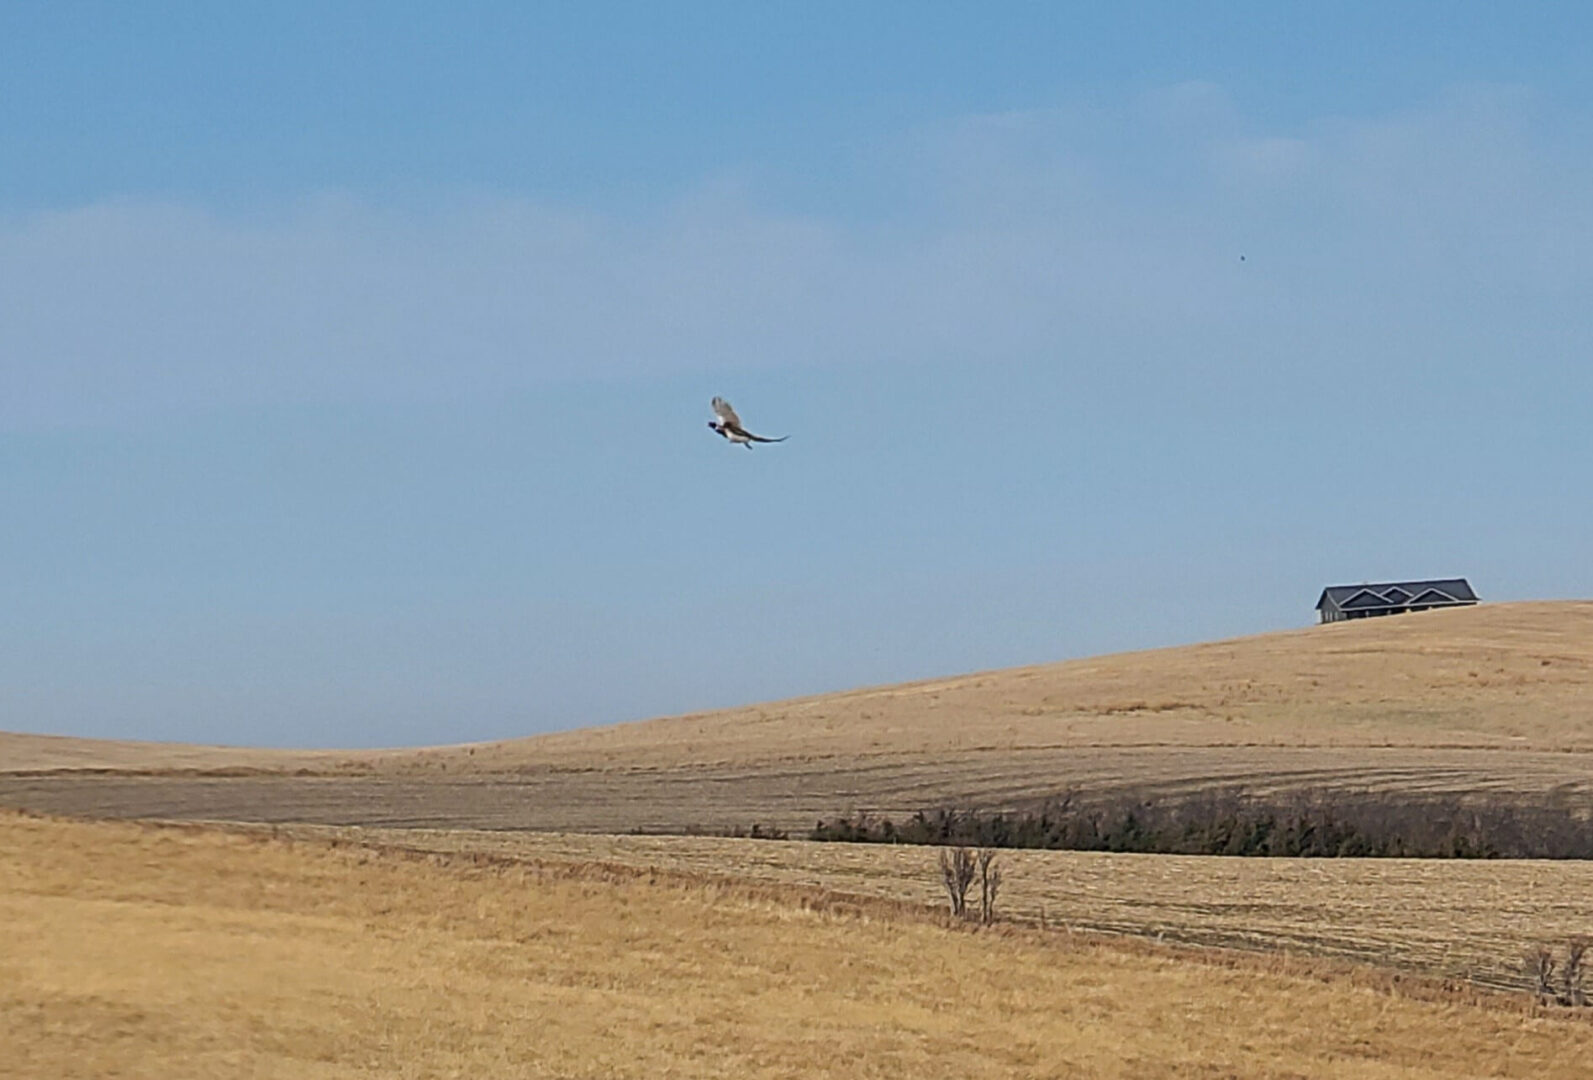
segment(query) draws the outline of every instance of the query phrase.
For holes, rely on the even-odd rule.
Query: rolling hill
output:
[[[1502,604],[1324,626],[1197,645],[994,671],[492,743],[369,752],[245,750],[0,735],[0,803],[91,813],[344,823],[592,830],[727,828],[755,823],[791,828],[856,810],[902,813],[940,806],[1019,807],[1062,792],[1124,791],[1172,796],[1217,786],[1263,791],[1297,788],[1447,793],[1593,804],[1593,601]]]

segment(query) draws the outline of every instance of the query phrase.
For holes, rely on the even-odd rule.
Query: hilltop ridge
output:
[[[1208,643],[977,673],[489,743],[374,751],[280,751],[0,735],[0,803],[118,815],[571,829],[737,827],[760,821],[790,827],[858,809],[897,813],[939,806],[1019,807],[1068,791],[1116,791],[1176,795],[1218,787],[1256,791],[1331,788],[1566,800],[1593,805],[1593,601],[1506,603],[1320,626]]]
[[[484,772],[530,768],[637,768],[804,759],[817,755],[885,755],[1099,745],[1524,746],[1551,751],[1593,748],[1593,600],[1496,604],[1267,633],[1218,641],[978,672],[490,742],[373,750],[285,750],[0,733],[0,770],[179,771],[405,772],[450,766]]]
[[[482,744],[471,751],[475,769],[531,766],[598,767],[779,760],[824,755],[939,753],[1066,746],[1197,745],[1530,747],[1549,751],[1593,748],[1593,600],[1500,604],[1339,623],[1191,645],[1108,655],[812,696],[722,710]],[[392,767],[450,760],[459,750],[440,748],[388,759]]]

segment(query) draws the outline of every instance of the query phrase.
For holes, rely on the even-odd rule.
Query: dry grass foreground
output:
[[[583,874],[578,866],[490,865],[199,829],[0,817],[0,908],[6,928],[0,970],[0,1077],[616,1077],[964,1076],[1453,1078],[1471,1076],[1582,1077],[1593,1045],[1593,1025],[1459,1000],[1420,1001],[1362,985],[1032,934],[965,933],[860,905],[849,914],[808,910],[779,895],[692,882]]]
[[[1550,799],[1593,808],[1593,601],[1493,605],[1339,624],[1207,644],[1022,668],[479,745],[354,753],[240,750],[0,735],[0,803],[92,815],[599,831],[766,825],[790,829],[860,809],[897,815],[942,806],[1015,808],[1067,790],[1176,795],[1221,785],[1260,792],[1306,788],[1453,794],[1492,799]]]

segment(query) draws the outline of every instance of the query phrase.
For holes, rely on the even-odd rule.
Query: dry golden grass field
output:
[[[1196,946],[1298,954],[1371,965],[1508,992],[1528,988],[1521,960],[1529,947],[1593,935],[1593,864],[1586,861],[1238,858],[1007,849],[998,855],[1005,869],[999,909],[1004,922],[1149,938]],[[278,835],[378,845],[389,849],[607,865],[881,899],[932,911],[945,903],[936,874],[936,849],[930,847],[715,838],[312,827],[301,825]]]
[[[1475,798],[1545,800],[1593,808],[1593,601],[1494,605],[1325,626],[1209,644],[1064,662],[485,744],[370,752],[242,750],[0,735],[0,804],[93,815],[589,831],[742,827],[755,823],[790,829],[860,809],[899,815],[942,806],[1018,807],[1064,791],[1178,794],[1223,785],[1259,792],[1304,788],[1463,794]]]
[[[888,901],[801,901],[811,889],[726,884],[687,871],[653,876],[595,865],[591,858],[636,855],[558,838],[533,861],[396,852],[374,837],[360,844],[209,828],[50,820],[0,812],[0,1078],[342,1077],[1316,1077],[1331,1078],[1584,1077],[1593,1058],[1593,1023],[1522,1002],[1242,955],[1201,958],[1175,948],[1115,943],[1057,930],[964,931]],[[799,845],[753,845],[748,864]],[[906,857],[871,848],[848,858]],[[1028,869],[1014,870],[1015,898]]]

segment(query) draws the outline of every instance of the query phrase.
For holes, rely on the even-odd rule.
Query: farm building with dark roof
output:
[[[1324,589],[1316,606],[1321,623],[1327,623],[1360,618],[1477,604],[1479,599],[1464,578],[1332,586]]]

